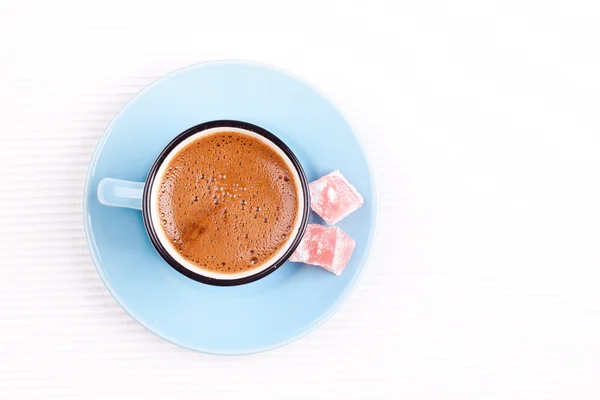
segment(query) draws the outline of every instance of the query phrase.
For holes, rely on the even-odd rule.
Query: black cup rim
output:
[[[298,159],[287,145],[275,135],[266,129],[250,123],[236,120],[213,120],[196,125],[188,129],[177,136],[163,149],[153,164],[148,174],[144,188],[142,202],[142,214],[145,227],[151,242],[161,257],[174,269],[185,276],[199,282],[215,286],[238,286],[256,281],[272,273],[287,261],[299,244],[304,235],[307,226],[310,207],[310,193],[307,179],[304,171]],[[175,260],[165,248],[159,238],[151,219],[151,191],[158,172],[165,159],[176,147],[180,143],[191,136],[211,128],[237,128],[247,130],[260,135],[264,137],[280,148],[289,159],[299,176],[304,203],[304,210],[298,232],[291,245],[281,257],[269,267],[255,274],[246,277],[235,279],[221,279],[208,277],[194,272],[185,267]]]

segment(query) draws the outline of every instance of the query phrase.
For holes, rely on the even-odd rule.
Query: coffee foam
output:
[[[267,268],[280,258],[290,246],[300,227],[304,204],[300,180],[297,171],[283,151],[262,136],[246,130],[235,128],[216,128],[201,132],[183,141],[166,158],[160,168],[152,188],[152,220],[160,240],[172,257],[185,267],[198,274],[221,279],[236,279],[255,274]],[[215,248],[219,249],[219,255],[210,256]],[[274,196],[264,196],[269,188]]]

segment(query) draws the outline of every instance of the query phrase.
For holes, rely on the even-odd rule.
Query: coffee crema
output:
[[[289,166],[274,149],[259,139],[247,134],[230,131],[222,131],[201,137],[189,143],[175,154],[169,162],[161,179],[157,197],[158,210],[161,226],[173,249],[189,262],[198,267],[219,273],[230,274],[248,271],[262,266],[276,254],[289,240],[296,222],[299,206],[298,189]]]

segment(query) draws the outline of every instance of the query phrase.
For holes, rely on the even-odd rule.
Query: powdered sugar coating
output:
[[[322,177],[317,180],[310,183],[309,187],[311,195],[311,208],[330,225],[334,225],[359,208],[365,202],[362,196],[356,189],[345,177],[338,169]]]
[[[309,224],[301,242],[289,260],[293,262],[302,262],[308,264],[319,266],[339,276],[346,266],[355,248],[355,241],[348,236],[338,227],[327,227],[317,224]]]

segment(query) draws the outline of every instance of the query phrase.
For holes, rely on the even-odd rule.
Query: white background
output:
[[[600,393],[600,10],[597,1],[431,1],[245,1],[93,2],[89,1],[2,2],[0,12],[0,398],[85,399],[89,398],[252,399],[599,399]],[[324,326],[291,345],[267,353],[241,357],[208,356],[179,348],[146,331],[126,315],[105,290],[93,266],[85,244],[81,208],[84,177],[91,154],[104,128],[128,99],[159,76],[186,65],[213,58],[246,58],[274,64],[307,78],[335,101],[361,134],[378,181],[381,216],[378,235],[366,273],[347,303]]]

